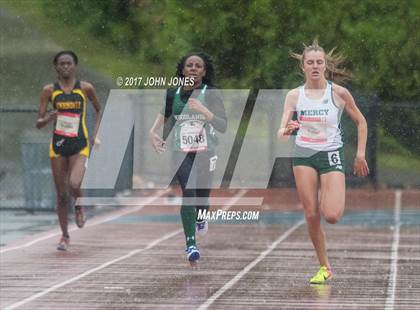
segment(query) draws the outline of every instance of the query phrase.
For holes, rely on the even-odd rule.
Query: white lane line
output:
[[[303,224],[306,222],[302,219],[284,233],[276,240],[263,252],[254,260],[245,267],[233,278],[217,291],[211,296],[202,304],[200,306],[197,310],[202,310],[207,309],[211,305],[224,293],[234,285],[245,275],[254,267],[276,248],[278,244],[285,240],[291,234]]]
[[[161,190],[157,192],[157,194],[145,201],[143,205],[140,205],[136,207],[130,207],[123,210],[119,210],[116,212],[112,212],[110,215],[100,216],[96,219],[87,222],[86,227],[90,227],[102,224],[113,220],[122,216],[136,212],[140,210],[145,206],[151,203],[156,199],[157,199],[162,195],[169,191],[169,189],[165,190]],[[21,245],[9,247],[5,246],[7,247],[0,249],[0,254],[29,247],[35,244],[48,239],[61,235],[61,230],[57,229],[53,232],[48,234]],[[75,224],[70,225],[69,233],[79,229]]]
[[[121,256],[113,260],[107,262],[76,276],[42,291],[29,297],[22,300],[11,305],[6,307],[5,310],[10,310],[15,309],[19,307],[43,296],[64,286],[74,282],[86,276],[103,269],[113,264],[128,258],[132,256],[152,248],[161,242],[173,237],[183,231],[182,229],[178,229],[158,239],[156,239],[150,243],[144,248],[134,250],[123,256]]]
[[[137,254],[152,248],[161,242],[166,240],[182,232],[184,229],[179,229],[177,230],[165,235],[162,237],[151,242],[144,248],[137,249],[132,251],[125,255],[104,263],[99,266],[89,270],[72,278],[65,281],[57,284],[51,287],[31,296],[4,308],[4,310],[10,310],[15,309],[19,307],[43,296],[62,287],[66,285],[74,282],[84,277],[118,262]],[[247,190],[241,190],[238,194],[232,197],[231,201],[226,207],[228,208],[236,202],[241,197],[247,193]]]
[[[247,193],[247,190],[243,189],[239,191],[228,204],[224,205],[226,206],[221,209],[224,211],[225,211],[229,210],[231,206],[235,205],[238,201],[240,201],[243,196]],[[260,197],[256,197],[254,198],[258,198]]]
[[[107,215],[98,217],[95,221],[95,219],[88,221],[85,227],[90,227],[102,224],[116,219],[122,216],[135,212],[140,211],[144,206],[149,205],[155,204],[154,201],[159,199],[163,195],[170,190],[168,189],[166,190],[158,191],[156,195],[147,199],[148,200],[143,201],[143,204],[133,208],[131,207],[121,211],[118,211],[116,215],[113,211],[111,215]],[[21,245],[15,246],[7,246],[1,249],[0,250],[0,254],[21,249],[29,247],[39,242],[61,235],[61,230],[57,229],[51,233],[35,239]],[[223,209],[224,211],[228,210],[231,206],[236,204],[241,201],[240,198],[248,192],[245,190],[241,190],[235,197],[232,202],[228,203]],[[263,199],[258,197],[252,197],[252,205],[261,204],[260,200]],[[72,224],[70,226],[69,233],[79,229],[77,226]],[[166,201],[162,201],[162,205],[163,203]]]
[[[401,190],[396,190],[395,193],[394,221],[395,222],[394,227],[394,231],[392,247],[391,254],[391,263],[389,277],[387,293],[387,297],[385,305],[385,310],[390,310],[394,309],[395,292],[397,275],[398,269],[397,271],[398,265],[398,252],[400,237],[400,228],[401,224],[400,220],[401,206],[401,194],[402,196]]]
[[[201,198],[201,200],[194,197],[179,199],[169,199],[166,197],[161,197],[156,199],[147,205],[154,206],[177,206],[186,205],[193,206],[206,204],[208,203],[212,206],[225,206],[231,199],[231,197],[210,197],[207,201],[207,198]],[[85,206],[97,205],[106,206],[116,206],[120,205],[131,206],[135,206],[145,204],[149,197],[124,197],[120,198],[108,197],[86,197],[82,199],[78,199],[78,205]],[[237,200],[233,205],[248,206],[257,206],[261,205],[263,201],[263,197],[245,197]]]

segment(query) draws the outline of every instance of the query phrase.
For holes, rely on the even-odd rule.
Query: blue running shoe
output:
[[[186,250],[187,252],[187,257],[188,261],[193,262],[198,261],[200,257],[200,253],[196,246],[191,246]]]

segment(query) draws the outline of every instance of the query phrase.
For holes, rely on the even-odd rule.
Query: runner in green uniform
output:
[[[292,57],[298,59],[305,78],[305,84],[288,92],[285,101],[284,110],[278,135],[278,139],[286,139],[297,130],[295,155],[293,161],[293,171],[300,200],[303,205],[308,231],[316,252],[321,267],[317,274],[309,282],[313,284],[321,284],[333,276],[326,249],[325,233],[320,223],[321,213],[328,223],[335,224],[340,220],[344,211],[345,203],[345,182],[343,148],[343,142],[341,136],[340,120],[342,111],[346,111],[357,127],[358,136],[356,157],[354,161],[354,174],[364,177],[370,172],[365,157],[365,153],[367,138],[367,123],[349,91],[345,88],[328,80],[341,81],[351,76],[345,69],[339,69],[342,58],[333,56],[332,52],[326,54],[315,39],[311,46],[306,46],[302,54],[291,53]],[[292,115],[297,112],[297,120],[292,120]],[[320,197],[318,197],[318,189],[320,179]]]
[[[198,214],[204,210],[208,210],[208,198],[210,194],[213,175],[216,165],[216,147],[218,143],[216,131],[223,133],[227,127],[227,121],[221,93],[213,87],[214,69],[211,58],[206,53],[193,53],[182,57],[177,67],[176,76],[182,78],[190,78],[194,81],[193,85],[185,85],[167,91],[165,108],[157,117],[154,124],[150,130],[149,137],[151,143],[157,152],[163,152],[166,147],[166,138],[173,133],[173,143],[170,147],[173,152],[174,166],[177,170],[175,175],[181,185],[183,196],[183,204],[181,208],[181,217],[185,235],[187,251],[187,258],[193,266],[200,257],[196,242],[196,232],[203,235],[207,232],[208,226],[207,221],[197,218]],[[156,132],[164,124],[164,133],[162,138]],[[191,201],[197,201],[195,205],[191,207]]]

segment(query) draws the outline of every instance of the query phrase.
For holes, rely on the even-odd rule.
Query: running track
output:
[[[259,221],[220,221],[211,223],[208,235],[198,240],[202,255],[198,269],[192,270],[185,260],[184,243],[177,207],[149,205],[122,207],[110,214],[89,220],[87,227],[81,230],[73,228],[71,248],[65,253],[54,249],[59,238],[56,230],[31,237],[0,249],[0,309],[157,309],[164,308],[199,309],[420,309],[420,193],[415,191],[348,191],[346,214],[339,225],[326,225],[329,253],[335,276],[327,286],[310,286],[307,281],[317,270],[317,261],[306,231],[301,210],[294,191],[270,189],[263,191],[233,191],[221,194],[230,197],[226,210],[260,210]],[[264,205],[240,207],[236,204],[241,197],[264,197]],[[147,201],[153,204],[153,198]]]

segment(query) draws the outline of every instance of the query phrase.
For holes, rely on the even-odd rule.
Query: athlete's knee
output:
[[[73,195],[77,194],[80,189],[80,182],[78,180],[70,179],[69,183],[69,187],[72,194]]]
[[[333,202],[321,202],[321,208],[325,221],[326,221],[331,224],[335,224],[340,221],[341,218],[343,214],[344,208],[344,203],[341,203],[337,201]]]
[[[332,212],[330,211],[324,215],[325,220],[330,224],[334,224],[338,223],[342,216],[341,212],[334,211]]]
[[[319,212],[317,209],[318,208],[306,208],[304,214],[305,214],[305,218],[307,222],[319,221],[320,217]]]

